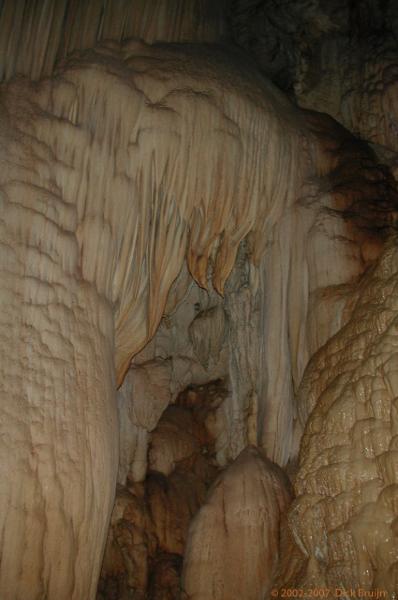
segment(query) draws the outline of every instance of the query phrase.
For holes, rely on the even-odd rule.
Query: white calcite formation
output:
[[[397,589],[397,531],[396,330],[397,242],[396,237],[397,93],[396,10],[391,2],[342,3],[253,1],[149,0],[32,2],[5,0],[0,6],[0,315],[0,599],[10,600],[94,600],[118,481],[120,485],[104,563],[111,577],[124,579],[124,594],[174,595],[184,552],[183,586],[193,599],[263,598],[272,585],[299,589],[340,586],[387,590],[391,598]],[[292,103],[231,40],[252,49],[264,71],[297,98]],[[293,477],[296,498],[288,511],[291,497],[281,467]],[[224,469],[207,496],[210,471]],[[303,108],[326,110],[352,133],[330,117]],[[150,578],[150,562],[160,565]],[[199,418],[186,415],[189,406]]]

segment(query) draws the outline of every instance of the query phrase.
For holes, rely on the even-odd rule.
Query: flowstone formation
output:
[[[298,498],[291,510],[289,517],[294,534],[308,558],[307,580],[331,588],[342,587],[348,589],[354,580],[363,590],[384,590],[392,596],[398,589],[398,553],[397,458],[398,424],[397,420],[398,372],[397,336],[398,316],[398,265],[397,240],[394,239],[376,266],[367,273],[361,283],[355,308],[349,321],[313,358],[307,368],[298,395],[299,417],[306,423],[300,451],[300,467],[295,480],[295,487]]]
[[[397,328],[397,118],[398,12],[393,0],[330,1],[312,0],[103,0],[40,2],[5,0],[0,9],[0,600],[265,600],[274,597],[330,597],[374,597],[395,600],[398,593]]]

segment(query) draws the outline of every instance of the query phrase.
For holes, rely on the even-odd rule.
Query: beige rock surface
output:
[[[71,59],[58,70],[57,76],[35,83],[19,78],[2,87],[0,178],[2,211],[1,232],[1,328],[2,348],[0,465],[1,475],[1,537],[0,593],[7,600],[37,600],[46,594],[58,600],[76,600],[94,598],[114,494],[117,459],[116,381],[121,382],[133,357],[153,335],[162,316],[169,289],[185,259],[198,282],[205,283],[209,256],[214,263],[213,280],[216,288],[222,290],[242,238],[264,221],[269,206],[281,199],[289,200],[288,188],[276,175],[280,158],[286,157],[287,172],[297,169],[299,136],[295,128],[294,110],[272,85],[267,98],[255,72],[249,76],[249,96],[245,75],[218,50],[203,56],[192,48],[149,47],[135,41],[119,47],[109,44]],[[270,170],[262,171],[263,153],[273,138],[280,151],[270,152]],[[60,536],[63,540],[64,559],[61,566],[56,559]],[[276,116],[285,108],[287,119],[282,124]],[[253,236],[261,243],[263,235],[260,227]],[[289,129],[293,134],[288,144],[284,136]],[[187,75],[187,63],[197,64]],[[225,79],[220,85],[219,69]]]
[[[362,588],[369,591],[380,589],[392,594],[397,588],[398,549],[395,526],[397,516],[396,495],[397,472],[395,442],[396,436],[397,358],[398,270],[397,239],[393,239],[379,263],[363,278],[355,308],[349,321],[312,359],[306,371],[299,393],[299,400],[303,414],[308,416],[300,451],[300,466],[295,482],[297,497],[290,511],[289,519],[296,541],[309,560],[306,575],[316,585]]]
[[[222,472],[210,490],[207,500],[193,520],[190,529],[184,557],[182,584],[183,589],[192,600],[228,600],[234,598],[244,598],[248,600],[257,600],[266,596],[269,590],[278,565],[281,515],[286,511],[291,499],[288,480],[280,469],[269,461],[254,447],[247,447],[233,463]]]
[[[300,495],[291,518],[295,539],[310,559],[302,582],[360,581],[361,585],[396,587],[396,531],[395,323],[393,249],[360,285],[359,278],[377,260],[395,218],[396,190],[387,169],[378,166],[373,153],[329,118],[299,110],[234,47],[214,44],[147,44],[142,41],[216,41],[225,34],[224,2],[168,2],[65,1],[36,3],[8,0],[0,4],[0,109],[0,304],[0,413],[0,596],[5,600],[93,600],[113,502],[118,459],[116,393],[134,359],[133,368],[118,399],[122,421],[119,481],[141,490],[148,466],[147,448],[164,408],[187,386],[221,378],[228,382],[227,399],[205,417],[214,438],[214,461],[226,466],[249,444],[259,445],[282,466],[295,459],[302,430],[306,426],[296,487]],[[302,106],[323,108],[373,143],[375,151],[393,168],[396,163],[396,13],[391,2],[373,2],[376,27],[389,34],[370,44],[368,53],[347,44],[346,8],[317,2],[300,3],[248,0],[251,9],[275,7],[272,26],[290,40],[301,38],[295,90]],[[156,537],[169,554],[182,552],[185,531],[207,484],[207,465],[185,419],[184,440],[170,423],[152,437],[151,467],[161,470],[151,501],[159,517]],[[131,520],[117,503],[113,524],[122,541],[115,553],[115,575],[121,562],[148,563],[150,542],[142,525],[138,533],[127,522],[146,522],[132,490]],[[175,590],[174,566],[158,557],[164,586]],[[137,576],[137,566],[126,569],[139,594],[148,578],[146,568]],[[375,31],[360,7],[349,4],[364,31]],[[295,399],[306,363],[321,348],[304,377],[298,410]],[[291,27],[292,20],[309,25],[306,39],[301,25],[284,34],[283,20]],[[253,595],[264,583],[261,574],[253,579]],[[247,8],[238,0],[231,7],[241,15]],[[165,475],[172,482],[166,493],[159,483]],[[195,477],[178,480],[182,466]],[[276,519],[271,521],[266,535],[274,536]],[[182,496],[189,506],[177,517]],[[260,554],[270,561],[266,546],[259,544]],[[380,20],[380,4],[387,14]],[[364,525],[371,523],[372,538]]]
[[[119,391],[117,399],[118,403],[120,439],[119,471],[118,476],[119,483],[124,484],[127,477],[135,481],[142,481],[145,477],[147,470],[148,435],[156,426],[163,412],[171,401],[170,381],[171,377],[171,366],[168,360],[152,360],[140,365],[136,365],[130,368],[123,385]]]

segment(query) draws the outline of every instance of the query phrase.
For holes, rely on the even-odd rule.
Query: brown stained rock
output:
[[[152,600],[184,600],[181,596],[180,578],[182,565],[182,559],[181,555],[161,553],[155,557],[152,567],[152,571],[153,575],[150,582],[148,593],[148,597]]]
[[[205,421],[210,413],[216,408],[225,396],[225,390],[220,383],[212,383],[207,386],[192,387],[183,392],[177,400],[178,405],[168,407],[151,437],[149,457],[150,472],[146,482],[146,492],[147,504],[151,514],[159,549],[164,552],[179,555],[183,554],[186,539],[190,522],[192,518],[204,502],[208,486],[214,479],[217,473],[217,468],[212,462],[212,439],[205,425]]]
[[[182,580],[182,587],[191,600],[230,600],[234,598],[243,598],[247,600],[257,600],[267,594],[278,566],[279,556],[280,524],[282,515],[287,509],[291,499],[290,487],[286,477],[279,467],[267,460],[257,448],[250,446],[244,450],[234,462],[223,471],[210,490],[206,501],[192,522],[190,529],[185,552]]]
[[[117,493],[102,569],[102,576],[100,582],[99,589],[107,600],[123,600],[129,590],[134,589],[137,599],[145,597],[148,581],[148,559],[155,551],[157,541],[154,535],[152,522],[145,501],[143,484],[135,484],[128,489],[120,487]]]
[[[397,2],[393,0],[363,0],[351,3],[339,0],[320,1],[288,0],[281,2],[277,0],[237,0],[233,5],[231,12],[232,27],[235,40],[255,57],[258,65],[279,86],[293,94],[300,106],[330,114],[358,136],[379,145],[380,150],[397,151],[398,96],[397,92],[398,70],[398,55],[396,41],[398,29],[398,13]]]
[[[214,460],[214,439],[205,425],[226,396],[225,385],[221,380],[197,387],[191,386],[179,395],[176,405],[168,406],[150,438],[149,464],[151,468],[144,483],[127,482],[127,488],[119,487],[112,519],[99,588],[100,597],[109,600],[149,599],[154,600],[178,600],[182,559],[190,522],[205,500],[208,488],[218,474],[218,468]]]
[[[195,386],[189,386],[178,396],[177,403],[180,406],[193,409],[196,420],[202,421],[206,418],[202,415],[213,411],[218,408],[225,399],[228,394],[225,383],[221,378],[203,385]]]
[[[167,476],[171,474],[179,462],[196,456],[200,454],[202,448],[206,447],[211,441],[210,437],[201,419],[196,419],[193,411],[188,408],[177,406],[170,406],[163,415],[158,425],[150,437],[149,462],[149,470],[162,473]]]
[[[188,472],[182,469],[176,469],[168,479],[161,474],[150,474],[146,483],[147,503],[150,511],[159,548],[164,552],[183,555],[185,543],[191,520],[204,501],[206,494],[206,487],[203,481],[193,473]]]
[[[169,406],[163,414],[156,428],[150,436],[149,453],[149,470],[162,473],[166,476],[171,474],[178,464],[185,462],[185,467],[191,468],[188,463],[195,463],[198,456],[213,454],[214,450],[214,440],[211,431],[208,426],[215,411],[224,400],[227,394],[224,383],[220,380],[196,387],[190,386],[179,395],[175,405]]]
[[[199,313],[192,322],[189,327],[189,335],[195,354],[202,365],[206,368],[208,367],[210,360],[218,361],[224,340],[226,325],[226,318],[223,306],[219,305],[206,310]]]

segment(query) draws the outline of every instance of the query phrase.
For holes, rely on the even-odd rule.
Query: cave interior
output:
[[[0,600],[267,600],[273,598],[398,599],[398,3],[394,0],[0,0],[0,371]]]

